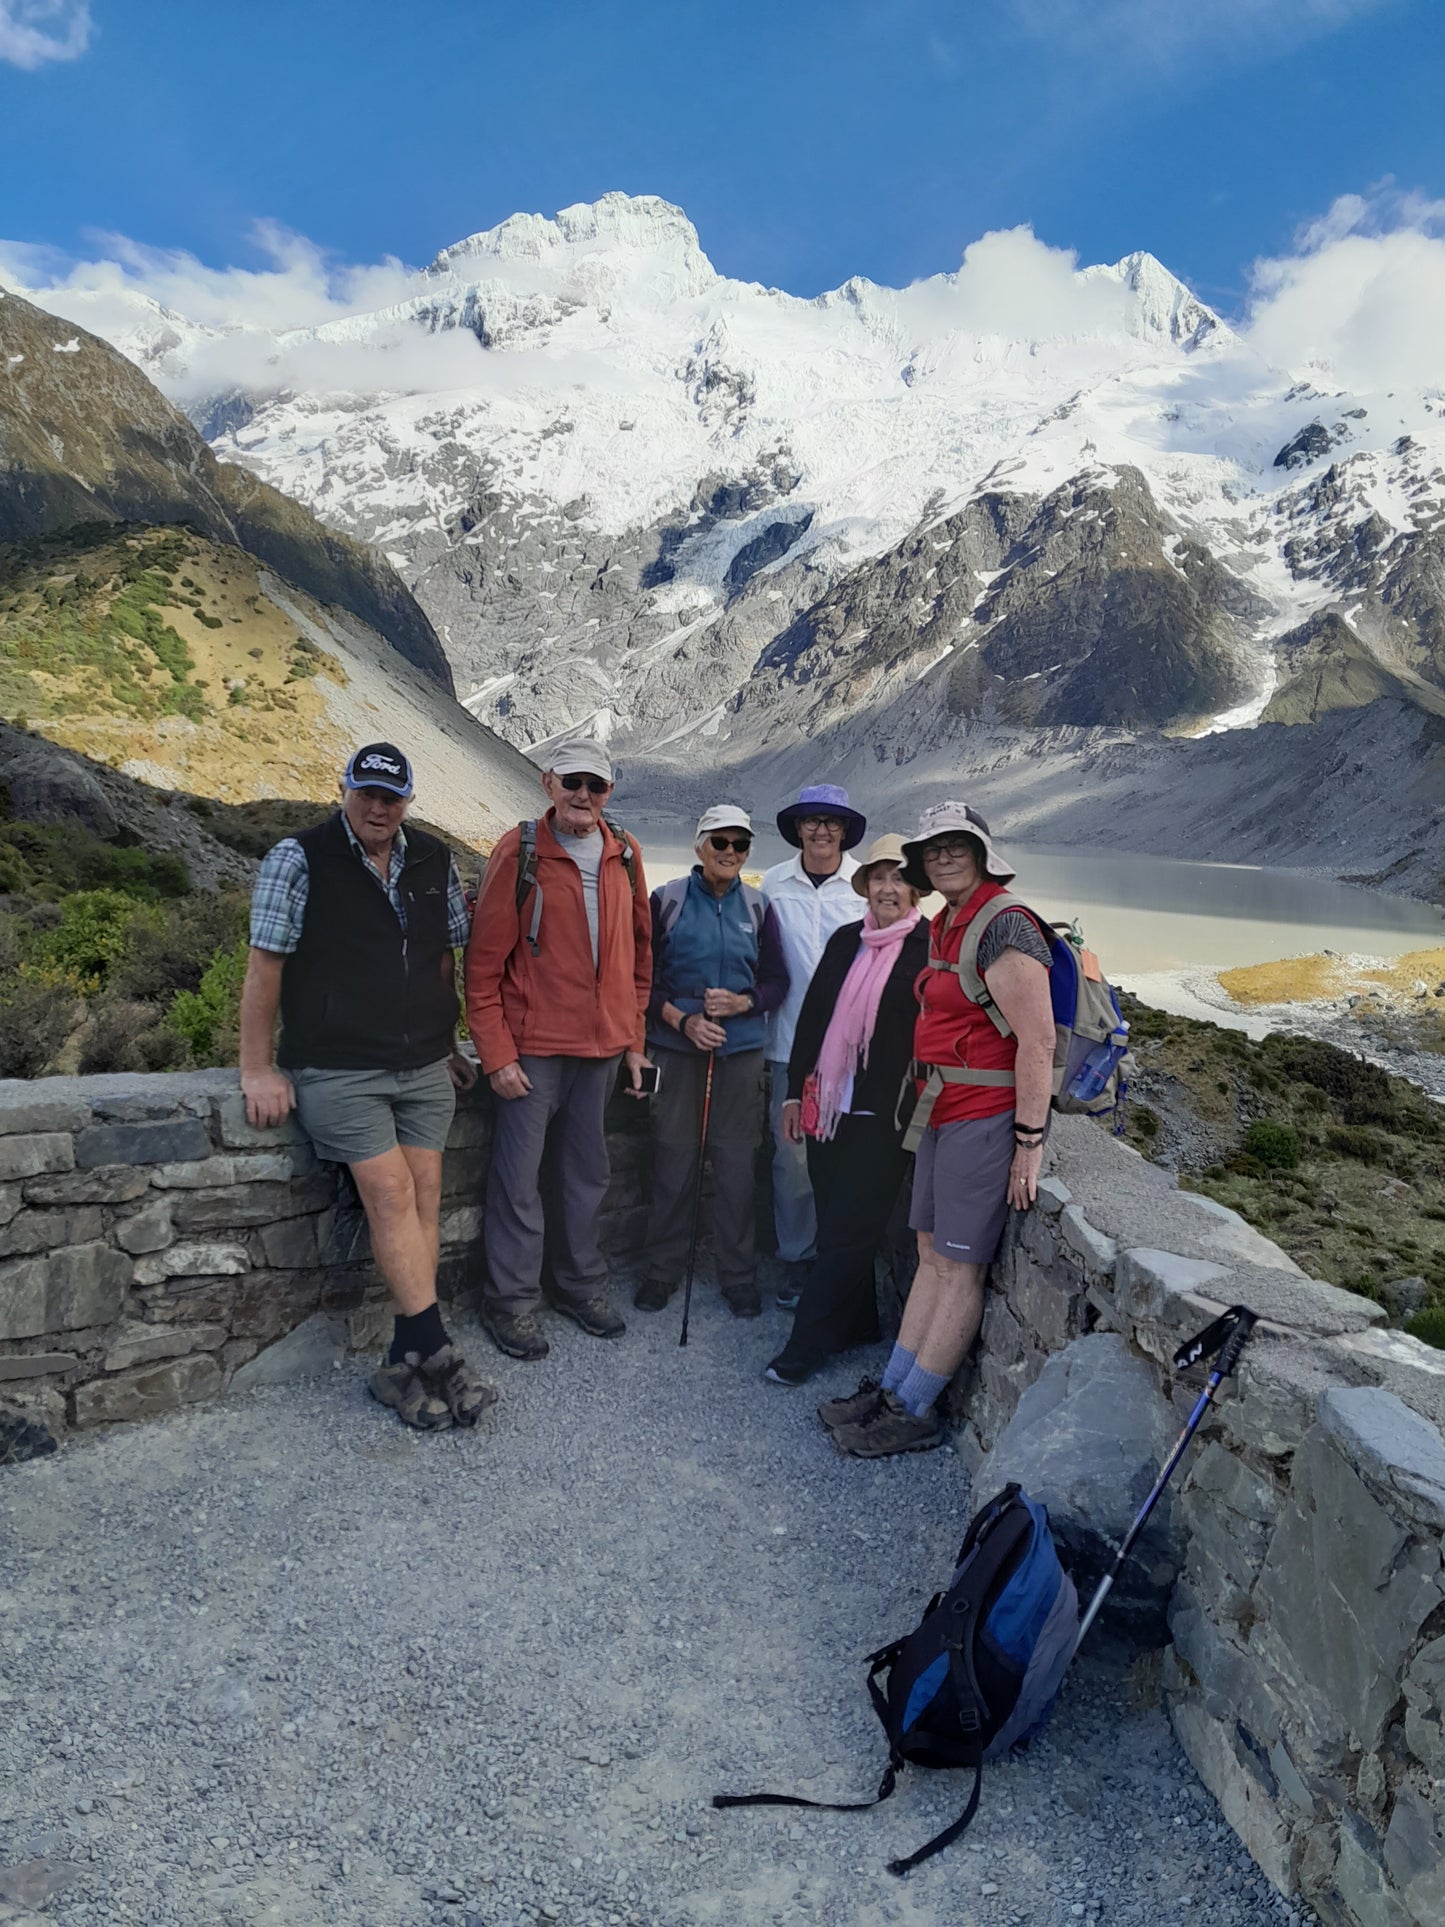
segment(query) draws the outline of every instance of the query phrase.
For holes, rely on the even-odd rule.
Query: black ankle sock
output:
[[[424,1361],[450,1341],[441,1320],[439,1305],[435,1303],[416,1315],[396,1315],[393,1341],[388,1357],[388,1363],[399,1363],[407,1353],[414,1353]]]

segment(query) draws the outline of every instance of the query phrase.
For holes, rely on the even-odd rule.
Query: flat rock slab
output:
[[[1038,1379],[1022,1394],[1015,1412],[975,1475],[975,1490],[983,1499],[1014,1480],[1045,1504],[1063,1560],[1080,1591],[1081,1607],[1108,1566],[1155,1479],[1178,1428],[1172,1409],[1157,1389],[1153,1370],[1113,1334],[1097,1333],[1078,1338],[1048,1361]],[[1167,1639],[1166,1605],[1183,1556],[1183,1538],[1173,1519],[1173,1490],[1166,1492],[1110,1596],[1101,1624],[1144,1644],[1163,1645]]]
[[[854,1800],[875,1789],[886,1756],[864,1685],[864,1654],[910,1627],[951,1568],[972,1504],[951,1451],[868,1465],[834,1453],[813,1408],[881,1361],[863,1352],[797,1393],[761,1380],[788,1327],[781,1313],[738,1324],[707,1285],[695,1299],[690,1347],[679,1351],[677,1307],[604,1344],[547,1314],[551,1357],[530,1366],[500,1358],[465,1318],[456,1333],[502,1394],[478,1431],[418,1437],[367,1397],[369,1363],[78,1438],[56,1455],[0,1476],[0,1862],[43,1856],[79,1869],[44,1905],[49,1927],[405,1927],[557,1921],[577,1927],[980,1927],[1011,1918],[1034,1927],[1156,1927],[1190,1881],[1192,1927],[1285,1927],[1287,1918],[1185,1762],[1160,1708],[1095,1659],[1072,1672],[1051,1725],[1021,1758],[992,1767],[969,1839],[900,1883],[884,1867],[957,1817],[967,1776],[913,1771],[877,1813],[714,1812],[713,1792],[768,1787]]]

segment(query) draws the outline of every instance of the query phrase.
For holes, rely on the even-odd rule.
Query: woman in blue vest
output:
[[[647,1034],[649,1054],[659,1068],[658,1090],[652,1101],[652,1185],[645,1254],[634,1303],[644,1311],[664,1308],[685,1273],[700,1151],[703,1094],[709,1059],[713,1070],[706,1152],[713,1172],[712,1241],[717,1278],[725,1301],[737,1317],[756,1317],[761,1310],[754,1251],[754,1160],[763,1125],[763,1052],[765,1020],[787,994],[788,978],[777,921],[757,890],[740,879],[753,839],[748,813],[724,803],[706,810],[697,824],[694,847],[699,860],[687,874],[652,891],[653,979]]]

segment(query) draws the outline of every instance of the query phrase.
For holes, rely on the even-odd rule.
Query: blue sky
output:
[[[1427,202],[1445,202],[1445,51],[1439,0],[790,0],[507,0],[412,0],[89,0],[0,0],[0,237],[93,257],[100,234],[191,252],[212,265],[252,263],[256,220],[278,221],[347,261],[425,261],[438,247],[523,209],[543,212],[614,189],[658,193],[686,207],[718,269],[808,295],[858,272],[894,285],[957,265],[965,245],[989,229],[1025,224],[1089,262],[1147,247],[1228,313],[1243,307],[1253,260],[1282,253],[1343,194],[1367,195],[1384,181]]]

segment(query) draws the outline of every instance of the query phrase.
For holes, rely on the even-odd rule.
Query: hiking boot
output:
[[[763,1375],[767,1381],[784,1386],[795,1387],[802,1385],[812,1376],[816,1368],[809,1364],[788,1360],[783,1353],[766,1365]]]
[[[497,1390],[484,1382],[452,1343],[448,1343],[420,1364],[420,1372],[435,1396],[444,1402],[456,1426],[469,1427],[475,1425],[482,1413],[498,1399]]]
[[[416,1353],[409,1353],[395,1363],[384,1363],[373,1374],[369,1384],[371,1395],[379,1402],[395,1411],[402,1422],[415,1429],[428,1430],[447,1429],[452,1423],[452,1414],[447,1404],[438,1396],[421,1370],[421,1363]]]
[[[748,1319],[759,1317],[762,1312],[762,1302],[759,1287],[755,1283],[726,1285],[720,1287],[723,1300],[734,1317]]]
[[[638,1284],[634,1294],[633,1303],[635,1308],[650,1312],[659,1312],[667,1307],[676,1287],[655,1279],[646,1279]]]
[[[510,1357],[527,1361],[534,1361],[547,1357],[550,1347],[531,1311],[513,1311],[483,1303],[480,1314],[483,1327],[499,1350]]]
[[[833,1429],[832,1436],[835,1447],[846,1455],[869,1459],[934,1449],[943,1443],[946,1431],[935,1410],[917,1418],[891,1393],[884,1393],[879,1407],[869,1419]]]
[[[600,1294],[588,1299],[575,1301],[558,1298],[552,1301],[552,1308],[573,1322],[588,1335],[599,1338],[610,1338],[622,1335],[626,1329],[625,1320],[612,1309],[606,1297]]]
[[[823,1400],[816,1409],[823,1426],[831,1430],[839,1426],[863,1422],[876,1412],[884,1396],[880,1382],[866,1375],[860,1381],[856,1391],[852,1394]]]

